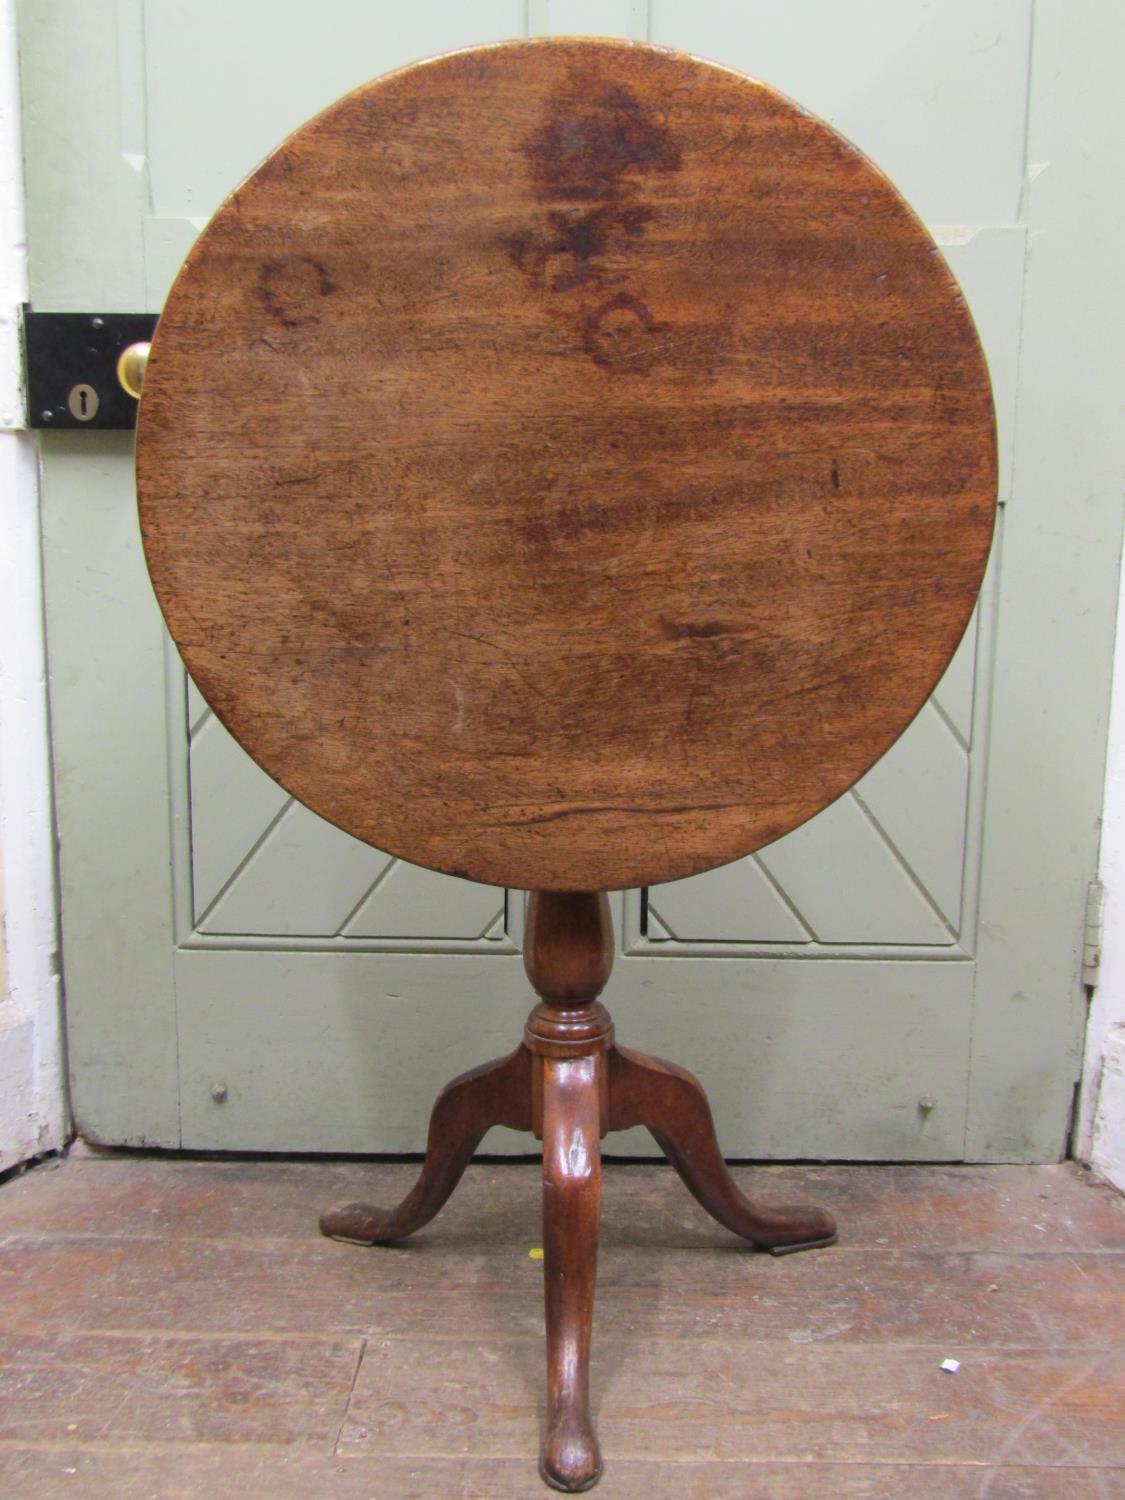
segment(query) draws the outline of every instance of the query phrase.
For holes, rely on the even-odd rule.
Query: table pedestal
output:
[[[425,1161],[417,1184],[397,1207],[387,1210],[356,1202],[331,1208],[321,1219],[321,1231],[334,1238],[367,1245],[400,1241],[433,1218],[447,1200],[484,1135],[494,1124],[531,1132],[543,1142],[543,1220],[548,1386],[547,1418],[540,1465],[544,1480],[557,1489],[573,1493],[592,1487],[603,1467],[590,1413],[588,1370],[595,1282],[601,1183],[600,1142],[608,1131],[646,1126],[695,1198],[724,1226],[758,1247],[779,1254],[833,1244],[837,1233],[831,1214],[813,1207],[771,1208],[756,1204],[738,1189],[722,1158],[705,1092],[684,1068],[616,1046],[612,1021],[597,997],[608,979],[613,961],[612,924],[606,894],[545,892],[531,894],[525,955],[526,970],[540,1000],[529,1016],[522,1043],[510,1056],[475,1068],[450,1082],[438,1097],[431,1116]]]

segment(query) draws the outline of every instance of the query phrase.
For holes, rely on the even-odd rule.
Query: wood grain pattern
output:
[[[423,1231],[414,1245],[363,1256],[318,1237],[312,1208],[329,1176],[340,1193],[394,1202],[417,1169],[405,1164],[112,1158],[67,1161],[0,1185],[1,1491],[25,1500],[234,1497],[448,1497],[512,1500],[535,1490],[533,1449],[542,1418],[541,1266],[526,1253],[538,1240],[537,1165],[472,1165],[440,1228]],[[1121,1267],[1125,1248],[1125,1201],[1079,1168],[770,1167],[751,1174],[770,1199],[785,1201],[814,1182],[851,1227],[831,1254],[778,1260],[744,1253],[688,1199],[667,1167],[607,1165],[594,1351],[595,1410],[611,1462],[600,1495],[789,1500],[807,1496],[1102,1500],[1120,1491],[1123,1463]],[[956,1377],[938,1368],[950,1353],[963,1361]]]
[[[832,1202],[849,1224],[840,1250],[968,1256],[1069,1254],[1125,1253],[1125,1199],[1108,1191],[1096,1176],[1071,1163],[1033,1167],[854,1164],[843,1166],[732,1166],[732,1177],[747,1190],[753,1180],[771,1201],[806,1192]],[[26,1235],[47,1239],[110,1236],[122,1225],[143,1223],[148,1233],[182,1242],[238,1238],[247,1250],[270,1249],[273,1241],[307,1236],[309,1203],[327,1192],[343,1199],[370,1193],[373,1181],[387,1201],[398,1202],[413,1184],[419,1170],[413,1163],[176,1158],[174,1165],[159,1157],[96,1151],[52,1169],[49,1165],[4,1186],[0,1200],[0,1229],[9,1240]],[[675,1184],[664,1165],[614,1162],[611,1142],[605,1155],[614,1197],[602,1231],[608,1246],[648,1245],[689,1250],[732,1243]],[[517,1184],[522,1170],[509,1162],[484,1159],[473,1166],[442,1214],[441,1229],[423,1236],[434,1248],[462,1255],[467,1247],[528,1244],[540,1218],[534,1190]]]
[[[226,202],[191,254],[160,319],[138,422],[138,484],[147,560],[171,630],[198,685],[256,760],[301,800],[355,835],[424,866],[527,889],[606,889],[673,880],[776,840],[846,790],[911,721],[951,655],[972,609],[991,538],[995,490],[994,428],[987,371],[962,297],[926,232],[878,170],[828,127],[764,86],[698,60],[635,45],[568,39],[471,50],[407,69],[358,90],[296,133]]]
[[[703,1456],[744,1464],[792,1457],[859,1464],[892,1453],[929,1465],[971,1461],[983,1466],[1002,1454],[1005,1438],[1014,1437],[1010,1455],[1026,1463],[1125,1467],[1125,1354],[1105,1352],[1081,1357],[1066,1351],[984,1352],[948,1347],[963,1367],[954,1379],[941,1370],[932,1346],[884,1348],[858,1372],[855,1347],[756,1343],[742,1349],[742,1379],[732,1380],[729,1373],[739,1356],[723,1336],[684,1342],[656,1337],[601,1357],[608,1368],[599,1371],[600,1338],[594,1349],[594,1378],[604,1391],[598,1422],[610,1476],[618,1459],[662,1459],[667,1462]],[[521,1410],[517,1393],[526,1388],[530,1366],[524,1350],[512,1349],[490,1364],[488,1389],[478,1387],[480,1349],[466,1340],[445,1343],[438,1373],[431,1350],[398,1340],[367,1350],[340,1439],[342,1452],[388,1452],[400,1457],[418,1450],[427,1434],[445,1433],[449,1448],[473,1457],[501,1456],[534,1439],[534,1418],[527,1399]],[[465,1402],[472,1390],[488,1420],[466,1421]]]
[[[616,1199],[622,1169],[607,1173],[598,1265],[598,1347],[626,1345],[630,1361],[658,1327],[666,1337],[702,1341],[720,1332],[731,1340],[859,1344],[870,1350],[899,1342],[947,1341],[960,1347],[1069,1347],[1075,1354],[1125,1346],[1125,1308],[1121,1306],[1122,1254],[925,1253],[840,1244],[830,1255],[758,1256],[721,1230],[685,1232],[677,1227],[677,1203],[690,1200],[668,1170],[648,1167],[648,1191]],[[235,1238],[172,1245],[159,1236],[140,1242],[108,1236],[11,1241],[0,1255],[0,1328],[11,1333],[175,1330],[252,1336],[259,1327],[296,1337],[331,1334],[424,1340],[456,1335],[494,1350],[516,1337],[534,1345],[531,1380],[540,1389],[543,1327],[539,1266],[528,1259],[528,1247],[542,1244],[534,1167],[521,1176],[508,1169],[489,1189],[499,1197],[495,1211],[480,1205],[478,1235],[467,1243],[445,1221],[409,1246],[363,1255],[324,1240],[323,1247],[286,1239],[265,1245]],[[363,1190],[393,1197],[398,1181],[377,1170]],[[314,1224],[320,1188],[311,1180],[305,1188],[305,1221]],[[67,1291],[84,1287],[87,1301],[77,1306]],[[208,1289],[221,1275],[225,1291],[219,1300]],[[817,1189],[839,1208],[832,1184]],[[518,1225],[522,1235],[505,1234],[503,1219]]]
[[[277,1444],[246,1446],[196,1443],[189,1446],[147,1444],[139,1448],[94,1449],[67,1443],[45,1448],[28,1445],[0,1447],[0,1481],[23,1500],[66,1500],[80,1492],[84,1500],[122,1500],[123,1495],[143,1495],[146,1500],[235,1500],[266,1495],[275,1500],[373,1500],[371,1456],[323,1455]],[[1111,1500],[1121,1480],[1121,1470],[1106,1467],[900,1463],[876,1461],[869,1456],[857,1462],[831,1463],[800,1461],[738,1463],[688,1459],[622,1460],[599,1489],[601,1500],[748,1500],[818,1500],[826,1494],[841,1500],[887,1500],[888,1496],[910,1495],[911,1500],[947,1500],[978,1496],[987,1482],[986,1500]],[[528,1500],[531,1484],[526,1459],[424,1456],[401,1459],[379,1456],[379,1493],[397,1500]]]
[[[198,1337],[144,1333],[126,1337],[102,1333],[0,1335],[0,1443],[31,1438],[40,1443],[77,1443],[161,1441],[241,1443],[284,1442],[325,1446],[336,1439],[363,1350],[361,1339]]]
[[[601,1193],[600,1139],[601,1135],[599,1071],[605,1067],[605,1056],[598,1054],[576,1058],[543,1057],[543,1252],[547,1369],[547,1405],[539,1470],[551,1487],[566,1492],[582,1492],[592,1487],[602,1475],[602,1460],[590,1408],[589,1362],[594,1307]]]

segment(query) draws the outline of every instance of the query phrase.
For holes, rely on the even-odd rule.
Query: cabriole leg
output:
[[[696,1077],[674,1064],[618,1047],[609,1054],[610,1130],[624,1129],[640,1124],[648,1128],[697,1201],[719,1222],[738,1235],[775,1254],[830,1245],[836,1240],[836,1223],[826,1210],[805,1206],[772,1208],[754,1203],[739,1190],[722,1158],[707,1097]]]
[[[330,1208],[320,1219],[320,1229],[328,1237],[368,1245],[402,1240],[431,1220],[448,1200],[485,1133],[496,1124],[519,1130],[531,1130],[531,1054],[522,1046],[506,1058],[481,1065],[453,1080],[439,1095],[431,1115],[425,1161],[419,1179],[407,1197],[394,1209],[387,1210],[365,1203],[348,1203]]]
[[[547,1416],[540,1471],[552,1487],[569,1493],[587,1490],[600,1478],[602,1462],[590,1412],[589,1359],[595,1287],[601,1181],[600,1142],[600,1071],[605,1065],[605,1053],[573,1059],[543,1058],[543,1219],[548,1392]]]

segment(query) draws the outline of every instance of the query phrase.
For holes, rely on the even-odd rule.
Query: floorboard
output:
[[[15,1500],[223,1497],[332,1500],[545,1495],[534,1473],[542,1397],[541,1263],[528,1253],[538,1247],[538,1168],[479,1162],[441,1217],[404,1247],[369,1250],[325,1241],[315,1232],[318,1208],[340,1197],[397,1198],[417,1172],[409,1163],[203,1160],[91,1152],[0,1185],[0,1494]],[[829,1250],[779,1259],[749,1252],[698,1209],[665,1166],[608,1164],[592,1372],[607,1471],[598,1495],[753,1500],[968,1497],[990,1500],[1109,1500],[1125,1493],[1125,1201],[1078,1167],[776,1167],[735,1172],[765,1202],[821,1201],[839,1215],[842,1242]]]

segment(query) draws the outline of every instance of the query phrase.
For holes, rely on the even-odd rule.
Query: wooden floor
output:
[[[370,1250],[322,1240],[315,1229],[319,1206],[357,1193],[390,1202],[413,1180],[413,1166],[292,1162],[221,1162],[111,1156],[72,1158],[0,1185],[0,1492],[7,1500],[238,1497],[242,1500],[366,1500],[532,1497],[543,1492],[534,1468],[543,1380],[535,1165],[474,1166],[444,1214],[405,1247]],[[592,1377],[607,1470],[598,1495],[743,1500],[970,1497],[986,1500],[1108,1500],[1125,1495],[1125,1202],[1075,1166],[1015,1169],[864,1167],[738,1169],[765,1202],[821,1201],[842,1221],[838,1247],[779,1259],[751,1252],[704,1216],[665,1166],[608,1166]]]

